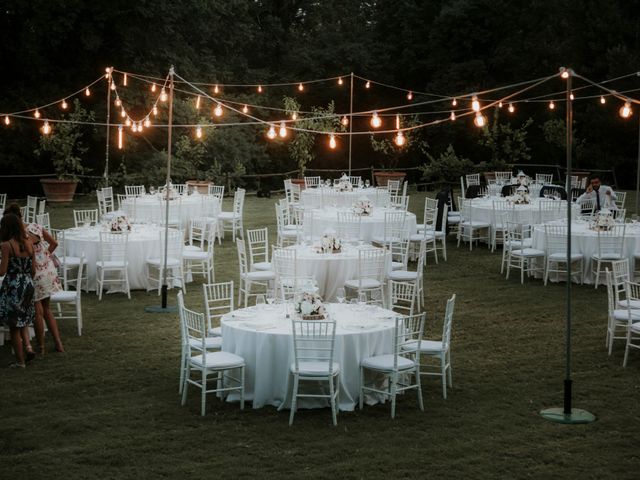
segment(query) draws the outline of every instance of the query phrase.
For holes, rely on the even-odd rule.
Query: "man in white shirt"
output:
[[[593,175],[591,178],[590,183],[585,192],[577,198],[576,203],[581,204],[587,200],[595,200],[595,211],[597,212],[605,208],[611,210],[616,210],[617,208],[615,203],[616,197],[615,192],[608,186],[601,184],[601,178],[597,175]]]

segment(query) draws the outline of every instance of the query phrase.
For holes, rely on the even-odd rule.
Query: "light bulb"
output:
[[[338,81],[338,85],[343,85],[344,82],[343,81],[342,77],[339,77]]]
[[[127,117],[126,122],[125,120],[125,125],[127,126],[131,126],[132,123],[130,118]]]
[[[566,79],[569,77],[569,73],[567,69],[563,70],[561,74],[561,78]]]
[[[214,115],[218,117],[221,117],[223,114],[223,110],[221,104],[218,103],[214,110]]]
[[[304,86],[301,82],[298,86],[298,91],[302,92],[303,90],[304,92]]]
[[[37,119],[41,117],[41,115],[38,109],[37,108],[34,112],[34,117]]]
[[[281,138],[285,138],[286,137],[288,132],[287,131],[286,126],[284,122],[281,122],[279,130],[279,135]]]
[[[115,106],[120,107],[122,104],[122,102],[120,98],[118,97],[117,96],[114,102]]]
[[[456,119],[456,117],[455,112],[451,111],[450,117],[449,117],[451,121],[455,121]]]
[[[570,100],[574,100],[574,98],[575,98],[573,93],[570,93]]]
[[[120,114],[122,118],[125,118],[126,116],[126,110],[125,112],[124,108],[122,108]]]
[[[267,137],[272,140],[277,136],[275,129],[273,125],[270,125],[270,127],[267,133]]]
[[[219,89],[218,85],[215,85],[214,89],[214,93],[217,94],[219,93]]]
[[[64,111],[65,110],[68,108],[68,102],[67,104],[66,99],[62,99],[64,100],[61,103],[61,107]]]
[[[396,135],[394,140],[397,146],[401,147],[402,146],[405,144],[406,140],[402,132],[400,131],[398,131]]]
[[[477,96],[473,96],[472,101],[472,107],[473,111],[478,112],[480,111],[480,104],[478,100]]]
[[[164,86],[161,90],[160,96],[160,100],[163,102],[166,102],[168,97],[168,96],[164,88]]]
[[[112,72],[112,68],[110,67],[106,67],[105,70],[106,73],[109,74]]]
[[[151,90],[151,92],[156,92],[156,90],[157,88],[155,83],[152,83]]]
[[[632,114],[631,104],[629,102],[625,102],[624,106],[620,108],[619,113],[622,118],[629,118]]]
[[[127,75],[125,72],[123,75],[123,86],[127,86]]]
[[[134,122],[131,124],[131,128],[133,132],[137,132],[138,130],[137,124],[138,123]]]
[[[365,84],[365,88],[368,89],[370,88],[370,81],[367,81]]]
[[[400,116],[398,115],[396,115],[396,129],[400,130]]]
[[[249,110],[247,105],[245,104],[242,109],[242,112],[245,114],[247,114]]]
[[[486,117],[479,112],[477,112],[475,117],[474,120],[474,124],[479,128],[481,128],[485,126],[487,121]]]
[[[331,149],[335,149],[337,146],[337,142],[335,137],[332,133],[330,136],[329,142],[329,146]]]
[[[146,117],[145,122],[144,120],[144,125],[147,129],[148,128],[151,126],[151,121],[149,117]]]
[[[410,90],[407,94],[407,100],[411,101],[413,99],[413,95],[411,91]]]
[[[508,109],[509,113],[514,113],[515,109],[515,108],[512,103],[509,103]]]
[[[198,139],[202,138],[202,130],[201,126],[198,126],[196,129],[196,136]]]
[[[295,121],[296,119],[297,121],[298,116],[296,112],[293,112],[291,115],[291,119]]]
[[[606,100],[604,96],[601,96],[600,98],[600,102],[601,104],[605,104],[606,102]]]
[[[457,106],[457,100],[455,97],[452,101],[452,106],[455,106],[453,107]]]
[[[262,93],[263,91],[263,89],[261,85],[258,85],[257,89],[258,93]]]
[[[142,132],[144,129],[144,127],[143,122],[138,122],[138,127],[137,125],[138,132]]]
[[[498,107],[501,108],[503,107],[503,104],[501,100],[498,104]]]
[[[110,83],[110,88],[113,92],[114,91],[116,90],[116,86],[114,82],[112,80]]]
[[[48,121],[45,121],[43,126],[42,129],[42,133],[46,135],[50,134],[52,130],[52,129]]]
[[[347,126],[349,124],[349,120],[347,116],[346,115],[342,117],[341,121],[342,125]]]
[[[378,112],[374,112],[372,117],[370,121],[372,127],[374,128],[378,128],[381,126],[382,122],[380,118],[377,113]]]
[[[91,95],[91,93],[89,87],[86,87],[85,92],[85,96],[87,96],[87,97]]]
[[[4,121],[5,125],[9,126],[8,125],[10,124],[10,120],[9,116],[5,115]]]
[[[200,108],[201,98],[199,94],[196,99],[195,107],[198,111]]]
[[[123,147],[123,128],[124,127],[120,126],[118,128],[118,149],[122,149]]]
[[[549,104],[549,109],[553,110],[554,108],[555,110],[555,104],[552,100]]]
[[[154,104],[152,111],[153,115],[156,116],[157,116],[158,112],[157,106],[155,105]]]

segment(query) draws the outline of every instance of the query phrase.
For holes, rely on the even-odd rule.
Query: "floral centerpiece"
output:
[[[163,199],[168,197],[170,199],[174,199],[178,197],[178,195],[177,191],[173,188],[172,183],[169,183],[168,188],[166,184],[162,187],[160,188],[160,192],[161,196]],[[167,189],[168,191],[168,196],[167,193]]]
[[[519,205],[530,204],[531,200],[530,196],[525,186],[521,185],[511,196],[507,197],[508,201],[514,204]]]
[[[517,184],[521,186],[528,186],[530,182],[529,183],[529,178],[523,171],[519,171],[516,177],[516,184]]]
[[[601,209],[596,215],[593,227],[594,230],[611,230],[615,224],[615,220],[613,214],[610,210],[606,209]]]
[[[304,320],[319,320],[325,318],[326,311],[321,296],[316,293],[306,291],[308,292],[302,292],[295,303],[295,309],[296,313],[300,314]]]
[[[336,235],[335,231],[331,230],[326,230],[323,234],[320,240],[320,249],[322,253],[340,253],[342,245],[340,239]]]
[[[110,231],[113,233],[121,233],[131,231],[131,225],[126,215],[119,215],[112,219],[110,223]]]
[[[344,173],[340,178],[338,182],[335,187],[336,190],[340,192],[351,191],[353,190],[353,187],[348,176]]]
[[[361,197],[352,205],[353,212],[359,215],[363,216],[367,216],[371,215],[372,211],[372,207],[371,202],[367,197]]]

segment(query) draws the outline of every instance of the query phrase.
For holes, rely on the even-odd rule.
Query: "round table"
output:
[[[498,213],[512,212],[514,214],[507,221],[523,224],[531,225],[540,223],[540,198],[532,198],[531,203],[527,204],[522,204],[510,205],[508,209],[497,209]],[[493,201],[504,201],[505,197],[479,197],[471,200],[471,214],[473,221],[488,223],[495,228],[495,222],[493,216]],[[567,206],[566,201],[559,200],[558,208],[550,211],[545,211],[546,220],[557,220],[566,217]],[[580,212],[579,206],[573,205],[573,214],[577,216]]]
[[[598,249],[598,232],[590,228],[587,221],[577,220],[572,223],[572,230],[571,241],[573,253],[580,253],[584,256],[583,267],[583,273],[584,283],[593,284],[595,280],[592,275],[591,270],[591,259],[592,255],[597,253]],[[636,252],[640,252],[640,224],[636,223],[628,223],[625,232],[625,239],[623,255],[629,260],[630,271],[633,272],[635,267],[635,263],[634,259]],[[532,237],[532,247],[536,249],[545,250],[546,240],[545,241],[546,234],[544,225],[538,225],[534,227]],[[555,221],[548,224],[566,225],[566,221]],[[550,280],[557,281],[557,278],[550,276]],[[566,277],[560,277],[561,281]],[[602,274],[601,280],[605,277]]]
[[[390,201],[389,193],[386,189],[368,188],[355,188],[351,191],[338,191],[331,187],[319,187],[317,188],[310,188],[302,190],[300,196],[300,203],[302,207],[307,208],[332,207],[350,207],[359,199],[363,197],[367,198],[374,207],[385,207],[389,205]]]
[[[222,333],[222,350],[242,356],[246,361],[245,380],[245,399],[253,401],[253,408],[260,408],[266,405],[289,409],[291,400],[292,382],[290,367],[294,359],[291,319],[284,316],[286,311],[292,311],[292,305],[262,305],[234,311],[221,319]],[[393,334],[395,325],[395,313],[375,306],[363,306],[347,304],[326,304],[331,318],[336,320],[336,334],[334,360],[340,364],[340,384],[339,409],[345,411],[353,411],[359,399],[360,371],[360,360],[371,356],[392,353]],[[298,400],[298,408],[321,408],[329,405],[324,399],[303,399]],[[374,404],[381,400],[378,396],[367,396],[365,400],[368,404]],[[230,394],[228,401],[239,401],[239,395]]]
[[[344,286],[345,281],[357,278],[359,251],[363,249],[372,249],[372,245],[343,245],[340,253],[322,253],[318,245],[293,245],[285,248],[296,250],[296,264],[297,274],[301,276],[314,277],[318,283],[319,293],[325,301],[333,301],[339,288]],[[391,273],[391,253],[387,250],[385,265],[386,272]]]
[[[361,230],[360,239],[365,242],[371,242],[374,237],[384,237],[384,228],[385,212],[393,212],[398,210],[379,207],[374,207],[370,216],[362,216],[361,221]],[[338,230],[337,225],[338,217],[337,213],[339,210],[350,211],[350,208],[340,209],[332,208],[316,209],[312,211],[312,222],[311,235],[315,238],[319,237],[327,230]],[[417,230],[416,216],[412,213],[406,212],[405,223],[405,231],[408,236],[416,232]]]
[[[154,223],[161,223],[165,220],[166,210],[160,194],[149,194],[137,197],[131,197],[123,200],[120,207],[134,222],[139,223],[145,222]],[[180,202],[176,199],[170,201],[170,210],[174,208],[180,208],[181,227],[186,229],[191,218],[202,217],[208,216],[212,217],[216,215],[219,209],[219,201],[217,197],[210,195],[193,194],[180,196]]]
[[[148,258],[159,257],[161,253],[160,238],[161,227],[149,225],[140,225],[134,224],[130,232],[127,246],[128,272],[129,281],[131,289],[146,289],[148,284],[145,274],[145,263]],[[99,259],[100,241],[100,232],[107,231],[106,227],[100,226],[72,228],[65,230],[65,247],[66,255],[80,257],[84,254],[87,262],[88,285],[90,290],[96,290],[96,263]]]

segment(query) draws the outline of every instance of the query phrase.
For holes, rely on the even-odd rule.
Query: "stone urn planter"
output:
[[[53,203],[65,203],[72,202],[77,187],[78,181],[74,180],[69,180],[50,178],[42,178],[40,181],[48,202]]]
[[[382,171],[375,171],[374,174],[377,186],[387,186],[388,180],[399,180],[401,184],[406,176],[406,172]]]
[[[190,180],[186,182],[187,187],[195,187],[200,194],[208,194],[208,189],[210,184],[211,186],[213,182],[207,181]]]

